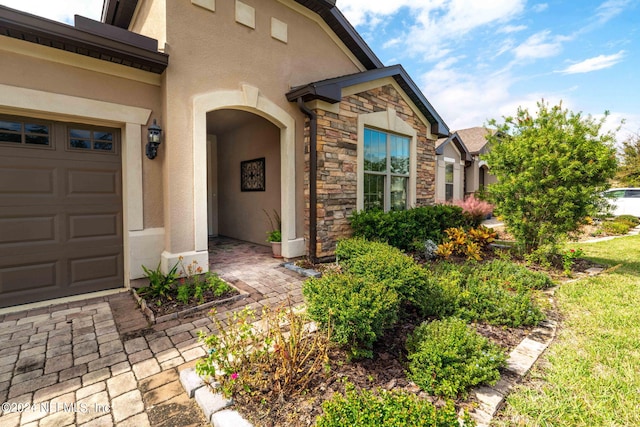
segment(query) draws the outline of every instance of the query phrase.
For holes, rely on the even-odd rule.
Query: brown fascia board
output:
[[[401,65],[385,67],[311,83],[293,88],[286,94],[288,101],[294,101],[301,97],[306,102],[314,100],[320,100],[331,103],[341,102],[343,88],[387,77],[393,77],[400,86],[429,121],[431,125],[431,132],[441,137],[449,137],[449,129],[444,121],[422,93]]]
[[[114,40],[105,36],[57,22],[3,6],[0,6],[0,34],[11,37],[74,53],[124,65],[162,75],[168,64],[168,55],[148,49],[149,43],[132,36],[127,44],[120,40]]]
[[[74,24],[75,28],[113,40],[119,41],[154,52],[158,52],[158,40],[114,26],[105,24],[79,15],[75,15]]]
[[[136,9],[138,0],[103,0],[103,9],[101,18],[101,22],[124,29],[128,29]]]

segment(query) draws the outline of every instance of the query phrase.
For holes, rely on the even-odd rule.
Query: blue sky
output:
[[[640,132],[640,0],[398,0],[337,0],[337,5],[356,28],[385,65],[402,64],[452,130],[482,125],[489,119],[515,114],[518,105],[534,110],[537,101],[544,99],[552,103],[562,102],[564,107],[598,117],[607,110],[611,113],[605,129],[613,129],[625,118],[618,140],[622,140],[631,133]],[[1,4],[71,24],[75,13],[100,20],[102,0],[0,0]]]

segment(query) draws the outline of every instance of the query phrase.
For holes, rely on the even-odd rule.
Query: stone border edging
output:
[[[238,292],[238,294],[224,299],[213,301],[180,311],[161,316],[156,317],[152,310],[148,306],[145,299],[139,296],[134,288],[131,288],[132,293],[141,308],[142,311],[147,318],[152,324],[156,324],[179,318],[185,317],[195,312],[204,310],[230,302],[234,302],[248,297],[249,293],[234,286],[228,282],[226,283]]]
[[[228,408],[233,404],[233,400],[227,399],[220,393],[214,393],[211,387],[196,373],[194,368],[188,368],[181,371],[179,375],[180,381],[185,390],[190,398],[194,398],[201,409],[208,422],[215,427],[253,427],[251,423],[241,416],[239,412]],[[213,387],[216,387],[214,382]]]
[[[311,277],[318,278],[322,276],[321,272],[311,269],[307,269],[300,267],[296,265],[292,262],[287,262],[280,265],[285,268],[295,272],[302,276],[307,277]]]
[[[512,375],[502,375],[499,381],[494,386],[482,386],[473,390],[472,395],[479,401],[479,406],[469,413],[477,423],[477,427],[487,427],[496,413],[502,408],[506,397],[514,387],[530,369],[555,338],[557,329],[557,322],[550,320],[544,320],[510,353],[507,363],[506,371]]]

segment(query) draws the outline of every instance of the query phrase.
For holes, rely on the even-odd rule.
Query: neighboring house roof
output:
[[[14,38],[114,63],[162,75],[168,64],[168,55],[157,51],[157,40],[76,15],[75,20],[75,26],[60,23],[0,5],[0,35]]]
[[[456,131],[447,137],[439,138],[436,142],[436,155],[444,155],[444,148],[449,144],[453,144],[461,154],[462,160],[467,161],[471,161],[472,159],[468,149]]]
[[[363,65],[367,69],[381,68],[383,64],[335,5],[336,0],[294,0],[299,4],[318,14],[334,32]],[[113,25],[121,28],[128,29],[137,5],[138,0],[104,0],[102,16],[102,21],[107,24]]]
[[[286,94],[288,101],[294,101],[300,97],[306,102],[313,100],[320,100],[333,103],[341,102],[343,88],[387,77],[393,77],[399,85],[411,99],[431,124],[433,133],[439,136],[449,136],[449,128],[400,64],[388,67],[380,68],[310,83],[293,88]]]
[[[478,154],[482,152],[488,142],[486,138],[492,131],[489,129],[482,127],[473,127],[471,128],[457,130],[456,132],[464,143],[468,149],[470,154]]]

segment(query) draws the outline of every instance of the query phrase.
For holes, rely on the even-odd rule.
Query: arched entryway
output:
[[[270,226],[265,211],[274,216],[281,216],[281,192],[280,129],[264,118],[246,111],[230,109],[220,109],[207,113],[208,163],[207,167],[208,183],[208,235],[213,236],[224,236],[264,245],[267,232]]]
[[[282,221],[282,255],[289,258],[305,255],[304,239],[296,235],[295,184],[296,171],[295,166],[295,120],[285,111],[273,102],[261,95],[257,88],[245,84],[240,91],[217,91],[200,95],[194,98],[194,163],[195,243],[196,251],[206,251],[208,236],[214,230],[209,226],[215,224],[209,204],[218,205],[218,216],[222,207],[220,199],[221,193],[208,191],[209,184],[208,175],[214,173],[210,170],[213,162],[208,152],[209,143],[219,138],[207,132],[224,133],[222,128],[216,128],[216,123],[226,116],[238,122],[234,127],[236,136],[249,135],[249,129],[243,129],[242,123],[249,128],[262,129],[268,133],[275,132],[279,145],[279,159],[280,193],[279,200],[270,200],[278,205]],[[260,219],[252,232],[257,237],[260,232],[266,238],[266,218],[262,209],[269,209],[267,204],[262,206],[252,206],[253,215]],[[233,158],[234,164],[228,165],[238,181],[242,161],[260,159],[251,155],[254,151],[249,148],[247,152],[236,152],[242,155]],[[217,221],[219,234],[225,232],[221,227],[233,228],[219,216]],[[228,179],[218,171],[216,175],[218,179],[217,186],[221,188],[221,179]],[[228,147],[223,140],[216,142],[218,150],[225,143],[225,151]],[[275,148],[274,143],[268,143],[266,148]],[[241,192],[238,185],[237,194]],[[218,199],[212,200],[214,194]],[[221,166],[217,159],[216,165]],[[226,138],[227,143],[232,139]],[[270,162],[264,166],[269,167]],[[278,165],[274,160],[273,165]],[[210,123],[212,128],[208,129]]]

